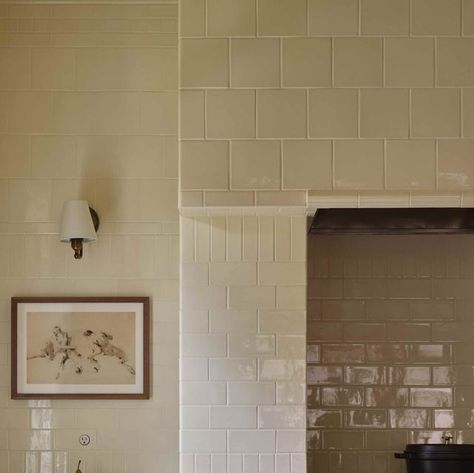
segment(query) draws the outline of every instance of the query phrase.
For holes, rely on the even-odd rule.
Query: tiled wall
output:
[[[305,360],[306,252],[305,241],[306,219],[302,217],[234,217],[181,218],[181,231],[181,473],[306,473],[305,433]]]
[[[177,4],[105,3],[0,3],[0,421],[0,473],[68,473],[75,470],[78,458],[83,458],[83,473],[177,473],[178,465],[178,277],[177,144]],[[9,401],[9,298],[14,295],[147,295],[153,298],[153,395],[150,401]],[[85,198],[97,209],[102,221],[98,242],[86,246],[82,261],[74,261],[71,249],[58,241],[58,220],[64,199]],[[80,448],[77,435],[87,432],[92,438],[91,447]]]
[[[474,439],[473,353],[474,306],[472,298],[474,279],[474,245],[470,236],[422,236],[320,237],[310,236],[308,255],[307,381],[308,385],[308,471],[323,473],[349,471],[369,473],[401,472],[405,469],[402,462],[393,459],[393,451],[402,451],[406,443],[440,443],[442,435],[450,432],[458,443],[472,443]]]
[[[182,207],[202,206],[305,205],[306,191],[447,192],[471,191],[474,184],[474,169],[471,157],[474,150],[474,3],[469,0],[183,0],[181,16],[181,137],[182,141],[181,170]]]

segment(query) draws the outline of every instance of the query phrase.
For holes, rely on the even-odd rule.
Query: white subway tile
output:
[[[181,419],[182,417],[181,428],[184,429],[209,429],[209,407],[205,406],[181,406]]]
[[[229,385],[229,404],[234,405],[256,405],[275,404],[275,383],[247,382],[231,382]]]
[[[184,453],[225,453],[227,444],[226,432],[222,430],[181,430],[181,451]]]
[[[306,411],[304,406],[259,406],[259,427],[266,429],[270,428],[279,429],[287,429],[304,428],[306,424]]]
[[[257,371],[256,364],[257,366],[256,360],[241,358],[225,359],[210,359],[210,379],[218,381],[221,380],[256,380]]]
[[[255,263],[229,262],[223,262],[221,263],[211,263],[210,268],[211,278],[210,276],[211,285],[220,286],[237,286],[241,285],[246,286],[255,286],[257,279],[257,268]]]
[[[257,329],[257,311],[255,310],[242,311],[232,310],[212,310],[210,313],[210,332],[245,333],[256,333]]]
[[[261,262],[258,264],[259,276],[259,284],[264,285],[302,285],[306,284],[306,267],[305,263],[299,262]]]
[[[261,310],[259,314],[259,331],[262,333],[295,334],[305,334],[306,328],[306,314],[302,311],[290,310],[282,311],[284,310],[275,311]]]
[[[210,414],[211,428],[247,429],[257,428],[257,407],[245,407],[223,406],[211,406]]]
[[[208,364],[208,360],[204,358],[182,358],[181,361],[180,379],[183,381],[203,381],[208,380],[209,375]]]
[[[231,357],[248,356],[264,356],[266,355],[275,356],[275,335],[231,335],[229,338],[229,354]]]
[[[303,429],[299,430],[277,430],[277,452],[292,453],[304,453],[306,450],[306,431]]]
[[[276,432],[271,430],[231,430],[229,433],[229,451],[232,453],[271,453],[275,452],[275,448],[276,440],[275,441]]]
[[[226,383],[208,382],[181,382],[181,401],[182,405],[213,405],[226,404],[227,396]]]
[[[275,307],[275,287],[229,287],[229,307],[233,309],[270,309]]]
[[[198,357],[213,357],[226,356],[227,350],[227,341],[225,335],[215,334],[184,334],[181,339],[182,344],[181,351],[183,357],[189,357],[193,358]]]

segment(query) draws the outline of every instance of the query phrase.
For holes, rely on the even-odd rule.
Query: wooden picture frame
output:
[[[11,302],[11,399],[149,399],[150,395],[150,299],[146,297],[12,297]]]

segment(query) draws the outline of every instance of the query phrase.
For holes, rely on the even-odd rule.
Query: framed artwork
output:
[[[11,299],[12,313],[11,336],[11,395],[12,399],[148,399],[150,394],[149,369],[149,342],[150,330],[149,297],[16,297]]]

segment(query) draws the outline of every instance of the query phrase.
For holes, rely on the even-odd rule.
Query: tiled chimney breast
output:
[[[474,442],[474,315],[474,301],[474,243],[470,236],[370,236],[320,237],[310,236],[308,255],[307,379],[308,470],[322,473],[339,471],[388,472],[402,472],[404,463],[393,459],[393,452],[402,449],[406,443],[440,442],[444,433],[450,432],[458,443]]]

